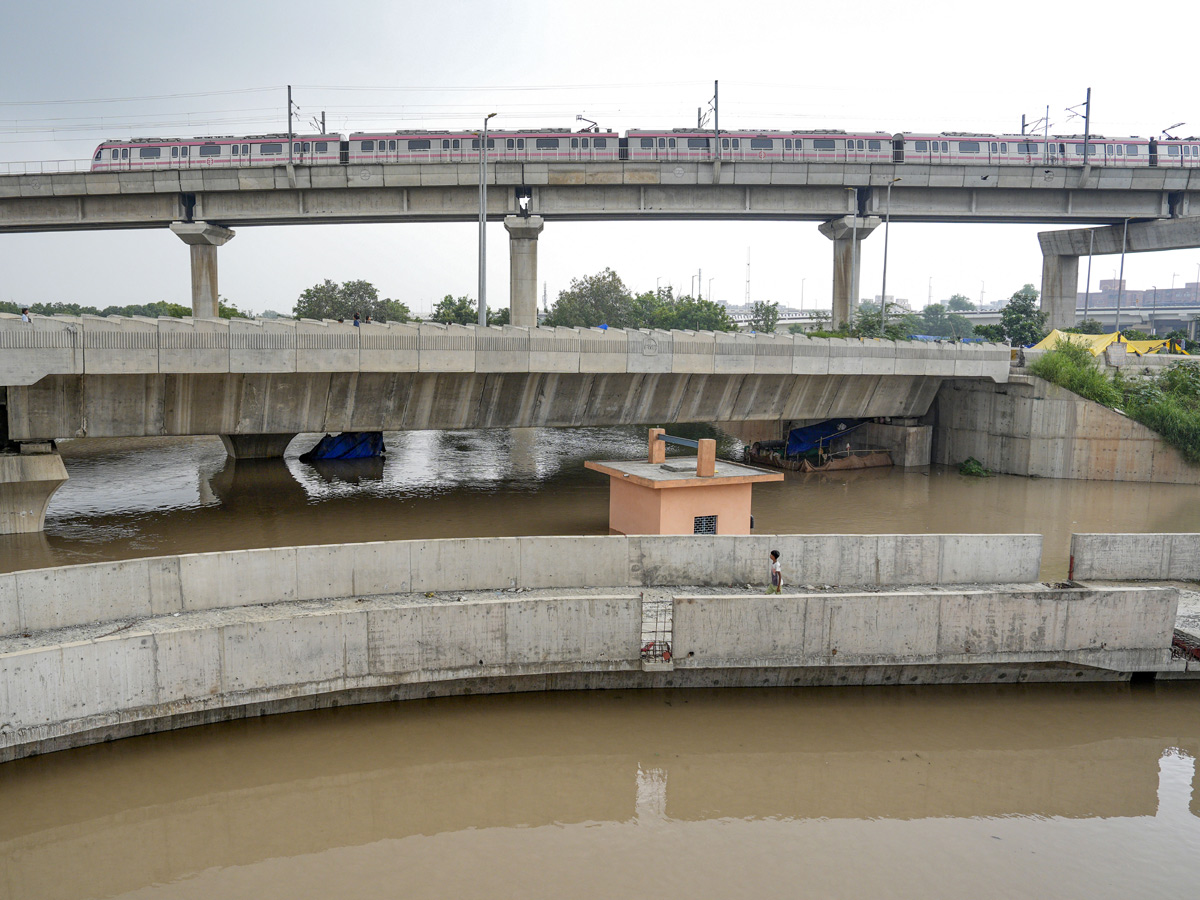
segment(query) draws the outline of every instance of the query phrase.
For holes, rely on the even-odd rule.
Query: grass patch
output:
[[[1136,381],[1122,377],[1119,371],[1110,378],[1100,369],[1097,361],[1086,348],[1062,341],[1029,366],[1032,373],[1090,400],[1120,411],[1159,434],[1192,464],[1200,464],[1200,363],[1176,362],[1159,374]]]
[[[990,477],[994,474],[984,467],[982,463],[973,457],[969,457],[960,464],[959,471],[960,475],[975,477]]]

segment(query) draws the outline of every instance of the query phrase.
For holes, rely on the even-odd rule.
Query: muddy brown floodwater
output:
[[[691,898],[1120,898],[1194,893],[1200,852],[1200,684],[571,693],[451,698],[277,716],[132,739],[0,765],[0,900],[103,898],[554,898],[685,896]],[[581,467],[584,459],[638,457],[644,452],[645,430],[635,428],[390,434],[387,461],[315,468],[293,458],[313,440],[299,439],[286,461],[231,463],[215,439],[64,442],[70,480],[52,501],[44,535],[0,538],[0,571],[149,555],[330,542],[465,536],[607,533],[607,481]],[[953,469],[875,470],[832,476],[797,475],[755,488],[754,513],[761,533],[1039,532],[1046,536],[1043,577],[1064,577],[1071,531],[1200,531],[1197,487],[959,476]],[[737,443],[722,436],[721,452],[736,455]]]
[[[636,691],[465,697],[336,709],[251,720],[115,742],[0,765],[0,900],[323,898],[596,898],[666,896],[697,898],[1087,898],[1175,897],[1192,895],[1200,852],[1200,801],[1195,764],[1200,748],[1200,684],[1129,685]]]
[[[316,437],[297,437],[286,460],[230,462],[216,438],[73,441],[61,444],[70,479],[51,501],[44,534],[0,537],[0,571],[142,556],[261,547],[411,538],[607,533],[607,478],[583,468],[584,459],[637,458],[645,453],[644,428],[606,428],[455,432],[412,432],[387,435],[387,459],[311,467],[295,459]],[[755,487],[754,512],[758,533],[831,533],[1036,532],[1045,535],[1043,578],[1066,577],[1071,532],[1200,532],[1200,487],[1001,477],[979,479],[962,476],[954,469],[933,467],[927,471],[881,469],[826,475],[788,473],[785,481]],[[737,456],[741,445],[716,431],[722,455]],[[673,426],[672,431],[695,437],[713,433],[710,429]]]

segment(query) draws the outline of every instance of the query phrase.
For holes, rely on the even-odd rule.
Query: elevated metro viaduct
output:
[[[351,325],[319,321],[80,317],[39,317],[31,324],[0,316],[1,437],[11,450],[0,459],[11,471],[0,471],[0,531],[40,531],[48,498],[67,475],[50,442],[58,438],[218,434],[234,457],[279,457],[297,432],[316,432],[812,419],[840,416],[918,418],[926,413],[944,378],[1008,381],[1009,349],[1003,345],[813,339],[794,335],[436,325]]]
[[[1113,223],[1185,218],[1200,208],[1200,169],[1033,166],[962,166],[715,162],[494,163],[488,166],[488,217],[505,222],[510,234],[512,324],[536,325],[536,241],[547,220],[814,220],[833,243],[833,319],[836,326],[852,315],[863,241],[887,216],[898,222],[1061,223]],[[216,317],[218,248],[233,237],[233,227],[282,224],[476,221],[479,214],[479,172],[476,163],[412,165],[289,166],[247,169],[214,167],[141,172],[0,176],[0,232],[143,228],[170,228],[190,246],[193,310],[197,317]],[[1051,325],[1070,325],[1075,312],[1060,303],[1058,283],[1070,274],[1048,268],[1043,287]]]

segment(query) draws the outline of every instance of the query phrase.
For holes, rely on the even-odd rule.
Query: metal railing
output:
[[[0,161],[0,175],[30,175],[53,174],[84,172],[90,171],[91,159],[67,159],[65,160],[17,161],[4,162]]]

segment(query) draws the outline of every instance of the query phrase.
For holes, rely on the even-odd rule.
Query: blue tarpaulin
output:
[[[786,456],[791,457],[802,455],[828,445],[831,438],[849,432],[866,423],[866,419],[841,418],[829,420],[816,424],[793,429],[788,433]]]
[[[380,456],[384,451],[383,437],[382,432],[346,432],[335,436],[327,434],[308,452],[300,456],[300,462],[310,462],[316,460],[350,460],[363,459]]]

